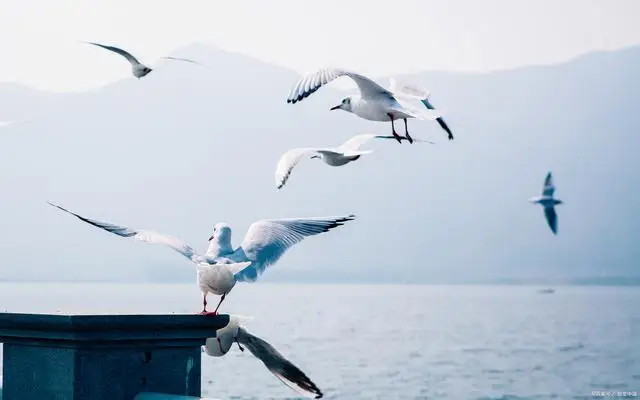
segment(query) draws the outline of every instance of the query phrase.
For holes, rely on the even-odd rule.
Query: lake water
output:
[[[592,399],[592,391],[640,391],[640,287],[556,287],[556,294],[538,294],[539,287],[526,286],[310,285],[258,284],[238,284],[223,305],[221,311],[256,317],[245,326],[251,332],[269,342],[310,376],[330,399]],[[0,284],[0,308],[12,312],[113,313],[190,313],[199,311],[201,299],[195,285],[45,284]],[[203,395],[225,399],[275,399],[294,398],[295,393],[283,385],[248,352],[242,353],[235,347],[223,358],[203,357]]]

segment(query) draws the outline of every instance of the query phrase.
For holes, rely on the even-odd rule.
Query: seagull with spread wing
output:
[[[222,302],[237,282],[253,282],[268,266],[272,265],[291,247],[305,238],[328,231],[354,219],[354,215],[339,217],[322,217],[260,220],[251,225],[241,245],[234,250],[231,246],[231,228],[225,223],[219,223],[214,226],[213,233],[209,239],[210,244],[206,255],[201,255],[185,242],[176,238],[149,230],[131,228],[110,223],[89,219],[53,203],[48,204],[70,214],[87,223],[122,237],[136,239],[144,242],[164,244],[183,255],[196,265],[198,285],[203,294],[203,314],[216,314]],[[214,312],[207,312],[207,295],[210,293],[222,296]]]
[[[332,166],[341,166],[357,160],[363,155],[373,152],[373,150],[360,150],[361,146],[373,139],[397,139],[393,136],[389,136],[368,134],[362,134],[351,138],[338,147],[328,148],[298,148],[292,149],[284,153],[280,158],[276,167],[275,177],[276,187],[279,189],[283,187],[289,178],[294,168],[302,158],[309,156],[313,159],[317,158],[322,160],[326,164]],[[417,142],[424,142],[433,144],[433,142],[417,139],[412,139]],[[409,140],[401,136],[399,140]]]
[[[529,200],[531,203],[543,205],[545,217],[550,228],[554,234],[557,234],[557,215],[555,209],[555,205],[563,204],[563,201],[554,198],[555,186],[553,182],[552,173],[549,171],[545,178],[542,194],[543,195],[534,197]]]
[[[323,397],[323,393],[309,377],[301,370],[279,353],[275,348],[265,341],[260,338],[249,333],[240,323],[248,318],[234,315],[230,315],[229,323],[223,328],[217,330],[215,336],[206,340],[203,350],[208,356],[219,357],[224,356],[231,348],[234,342],[237,344],[239,349],[244,352],[243,346],[247,348],[250,352],[264,364],[269,371],[287,386],[306,397],[319,399]]]
[[[304,76],[300,79],[290,92],[286,102],[294,104],[309,96],[323,86],[338,78],[345,76],[353,80],[359,89],[359,94],[346,97],[337,105],[331,108],[331,110],[341,109],[354,114],[364,119],[375,121],[390,121],[394,138],[401,144],[401,137],[395,130],[394,121],[400,119],[404,120],[405,130],[405,138],[412,144],[413,140],[409,134],[407,126],[407,119],[412,118],[424,120],[435,120],[442,116],[437,111],[428,109],[420,109],[413,107],[393,92],[384,88],[372,80],[362,75],[346,70],[329,68],[319,70]]]
[[[130,63],[132,68],[132,72],[135,77],[139,79],[145,76],[150,73],[154,69],[140,62],[132,55],[128,52],[124,50],[114,46],[110,46],[97,43],[93,42],[84,42],[111,51],[124,57]],[[166,59],[179,61],[190,62],[188,63],[198,64],[197,62],[189,59],[184,58],[170,57],[162,57],[162,59]]]

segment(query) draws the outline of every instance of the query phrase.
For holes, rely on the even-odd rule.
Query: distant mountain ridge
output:
[[[143,80],[127,79],[84,93],[48,93],[13,84],[0,84],[0,120],[32,118],[29,123],[2,128],[0,183],[6,189],[0,200],[0,217],[3,222],[0,256],[0,279],[129,280],[188,281],[195,278],[190,264],[169,250],[124,240],[56,212],[44,203],[53,200],[89,217],[140,228],[148,228],[178,236],[204,252],[213,223],[226,220],[234,229],[233,242],[238,245],[250,223],[260,218],[356,213],[355,222],[297,245],[263,276],[265,281],[382,282],[437,282],[639,277],[640,201],[637,154],[640,119],[634,100],[640,88],[640,47],[613,52],[591,54],[560,65],[528,67],[486,74],[424,73],[398,77],[431,91],[433,104],[442,110],[457,139],[450,143],[435,122],[410,121],[411,135],[438,141],[437,146],[373,143],[374,154],[340,169],[303,159],[282,191],[276,190],[272,175],[279,155],[291,147],[338,144],[357,133],[389,133],[389,124],[364,121],[346,113],[327,111],[345,94],[328,86],[299,104],[286,105],[286,95],[299,76],[295,72],[240,55],[196,44],[176,51],[173,55],[194,57],[213,68],[164,62]],[[541,210],[525,200],[538,193],[547,170],[554,170],[558,196],[567,203],[559,207],[559,237],[549,233]]]

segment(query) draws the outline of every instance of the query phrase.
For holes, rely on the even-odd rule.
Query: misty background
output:
[[[257,219],[356,214],[356,221],[298,244],[262,276],[262,281],[451,283],[524,281],[549,282],[639,282],[640,233],[638,159],[640,119],[634,101],[640,90],[640,46],[606,52],[593,52],[560,64],[517,68],[494,72],[426,72],[394,77],[432,91],[432,103],[442,111],[456,138],[450,143],[436,122],[409,120],[411,136],[437,141],[436,145],[383,141],[369,143],[376,152],[342,168],[331,168],[316,160],[302,160],[283,189],[276,190],[273,175],[278,157],[291,147],[334,146],[359,133],[389,134],[390,124],[366,121],[341,111],[328,111],[347,93],[341,85],[329,85],[298,105],[286,104],[286,94],[300,76],[299,72],[206,44],[177,47],[170,55],[194,58],[211,68],[169,61],[159,62],[153,72],[140,81],[130,77],[85,92],[67,93],[42,91],[17,83],[0,83],[0,120],[30,120],[0,129],[2,239],[0,243],[0,280],[31,280],[193,281],[195,276],[191,263],[169,249],[127,240],[92,227],[45,204],[50,200],[90,218],[176,235],[204,253],[213,225],[221,220],[232,224],[234,245],[239,245],[249,225]],[[546,171],[554,171],[557,197],[566,203],[558,207],[559,235],[550,234],[541,208],[526,201],[540,192]],[[379,83],[388,86],[388,76],[376,76]]]

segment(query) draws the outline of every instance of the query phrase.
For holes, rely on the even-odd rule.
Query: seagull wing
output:
[[[377,138],[377,135],[369,134],[361,134],[353,137],[348,140],[341,145],[340,145],[339,149],[346,153],[358,151],[360,147],[372,139]]]
[[[428,99],[430,95],[427,91],[418,88],[404,83],[399,83],[393,78],[389,79],[390,84],[389,89],[394,95],[396,97],[405,97],[420,100]]]
[[[148,230],[139,230],[106,222],[102,222],[84,217],[53,203],[48,204],[70,214],[87,223],[122,237],[132,237],[138,240],[149,243],[156,243],[163,244],[178,252],[195,263],[205,262],[205,258],[198,254],[191,246],[179,239],[152,231]]]
[[[292,149],[284,153],[280,158],[276,166],[275,177],[276,187],[279,189],[283,187],[291,175],[293,169],[303,157],[311,155],[318,152],[319,148],[295,148],[297,149]]]
[[[307,375],[283,356],[272,346],[262,339],[251,334],[239,326],[236,338],[239,343],[243,345],[257,358],[263,362],[267,369],[285,384],[305,397],[318,399],[323,397],[323,393]]]
[[[555,209],[555,207],[545,207],[544,210],[545,216],[549,226],[554,234],[557,234],[557,215]]]
[[[185,58],[181,58],[168,56],[166,57],[161,57],[161,59],[173,60],[178,61],[182,61],[199,65],[201,65],[201,64],[193,60]]]
[[[438,117],[436,120],[442,129],[446,131],[448,135],[448,139],[453,141],[454,137],[452,133],[452,132],[442,117]],[[430,102],[428,98],[425,98],[420,100],[427,109],[431,110],[435,110],[435,107]]]
[[[362,75],[352,72],[340,69],[325,68],[306,75],[301,78],[290,92],[286,102],[294,104],[309,96],[323,86],[342,76],[346,76],[352,79],[357,85],[363,98],[385,95],[392,97],[392,93],[372,80]]]
[[[548,173],[545,178],[544,184],[542,192],[542,195],[548,197],[552,197],[554,193],[555,189],[551,172],[548,172]]]
[[[390,90],[396,98],[401,97],[419,100],[428,110],[435,110],[435,108],[430,101],[430,93],[426,91],[404,83],[400,84],[394,79],[390,78]],[[450,141],[454,138],[452,132],[442,117],[438,117],[436,120],[442,129],[446,131]]]
[[[408,118],[413,118],[423,120],[436,120],[441,117],[441,113],[436,110],[431,110],[417,109],[406,104],[398,102],[393,106],[389,107],[389,110],[399,114],[404,115]]]
[[[98,43],[90,42],[85,42],[105,49],[116,53],[124,57],[133,65],[137,65],[141,64],[135,57],[126,51],[116,47],[112,46],[103,45]]]
[[[255,281],[260,274],[269,266],[275,263],[287,250],[307,237],[323,233],[354,219],[354,214],[349,216],[298,218],[270,220],[261,220],[253,223],[249,228],[241,245],[229,258],[236,262],[245,261],[252,261],[251,265],[234,276],[240,281]]]

